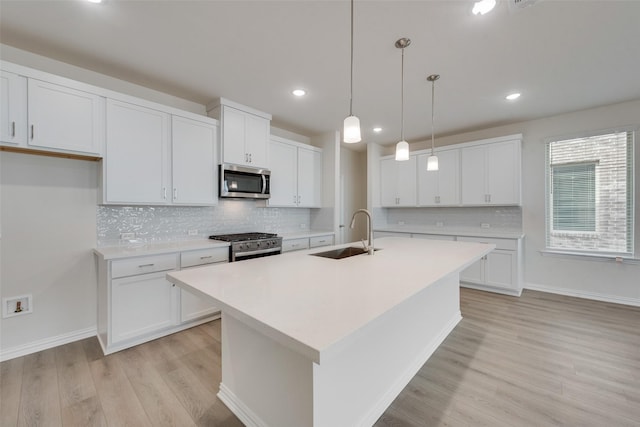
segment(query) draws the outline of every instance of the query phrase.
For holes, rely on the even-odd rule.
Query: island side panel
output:
[[[222,380],[218,396],[245,425],[251,427],[301,427],[313,425],[313,388],[312,384],[313,362],[307,357],[281,344],[244,323],[223,310],[222,315]]]
[[[400,304],[341,342],[328,352],[322,354],[320,364],[314,364],[313,383],[314,405],[314,427],[338,427],[371,426],[387,408],[449,334],[461,319],[459,300],[459,273],[455,272],[426,287],[412,298]]]

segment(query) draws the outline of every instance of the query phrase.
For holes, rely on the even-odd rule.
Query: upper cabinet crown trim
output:
[[[227,99],[222,97],[207,104],[206,109],[208,113],[213,110],[221,106],[225,106],[237,109],[238,110],[264,118],[270,121],[272,120],[272,115],[264,112]]]
[[[290,139],[274,135],[270,135],[270,140],[303,148],[319,152],[323,152],[323,149],[315,146],[297,141]]]
[[[204,114],[200,114],[145,99],[115,91],[68,78],[31,68],[5,61],[0,60],[0,69],[6,71],[33,79],[45,81],[107,98],[125,102],[179,116],[213,124],[219,125],[219,121]]]

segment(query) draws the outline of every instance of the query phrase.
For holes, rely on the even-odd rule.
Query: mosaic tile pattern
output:
[[[212,207],[150,206],[97,206],[97,242],[99,247],[205,238],[212,234],[258,231],[280,233],[291,233],[309,229],[310,219],[310,209],[288,208],[266,208],[253,201],[220,200],[218,206]],[[121,233],[135,233],[134,239],[121,240]],[[193,236],[188,235],[191,230],[197,230],[197,235]]]
[[[383,209],[386,213],[386,224],[390,226],[402,223],[406,225],[437,226],[437,222],[443,222],[442,226],[449,228],[480,229],[482,223],[489,224],[491,229],[506,231],[522,231],[522,207],[443,207],[441,208],[393,208]],[[377,219],[382,223],[384,217],[380,215]]]

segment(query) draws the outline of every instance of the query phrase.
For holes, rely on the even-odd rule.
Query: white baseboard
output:
[[[216,395],[238,418],[246,427],[267,427],[269,426],[248,407],[228,388],[222,383],[220,383],[219,393]]]
[[[92,327],[81,330],[78,330],[52,337],[50,337],[10,348],[4,348],[0,349],[0,362],[23,356],[69,343],[94,336],[96,336],[97,332],[96,327]]]
[[[600,301],[640,307],[640,298],[635,298],[621,297],[573,289],[560,288],[529,283],[525,283],[524,288],[526,289],[562,295]]]

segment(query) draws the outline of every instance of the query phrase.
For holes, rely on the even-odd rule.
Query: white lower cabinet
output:
[[[333,245],[334,243],[334,234],[328,234],[324,235],[318,235],[310,237],[283,238],[282,246],[282,252],[288,252]]]
[[[466,237],[458,237],[458,241],[465,241],[496,244],[496,249],[460,273],[461,286],[464,286],[495,291],[512,295],[520,295],[522,290],[522,272],[520,259],[522,251],[521,248],[521,239],[504,239],[488,238]]]
[[[98,337],[105,355],[185,329],[215,318],[219,310],[208,298],[193,294],[172,284],[165,279],[167,272],[184,268],[193,268],[228,261],[228,247],[213,248],[147,256],[142,256],[98,261]]]
[[[178,321],[176,301],[178,289],[165,279],[166,272],[159,272],[128,277],[113,280],[111,286],[111,342],[116,343],[134,338],[176,325]]]

